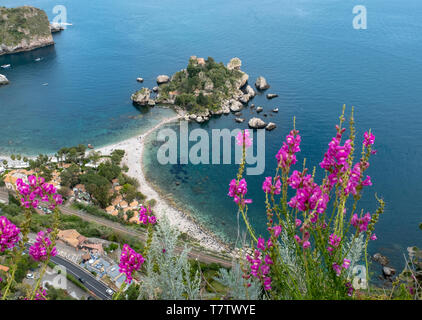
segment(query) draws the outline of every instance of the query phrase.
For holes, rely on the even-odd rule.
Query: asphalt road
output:
[[[70,262],[58,256],[56,256],[49,259],[54,263],[62,266],[66,268],[66,272],[72,275],[78,280],[79,278],[84,280],[83,284],[88,290],[92,291],[95,295],[103,300],[111,300],[111,296],[107,294],[106,290],[109,288],[104,284],[93,277],[93,275]]]
[[[86,288],[99,298],[103,300],[111,300],[112,297],[105,291],[109,288],[105,284],[97,280],[92,274],[71,262],[59,256],[50,257],[50,261],[57,265],[63,266],[68,274],[72,275],[77,280],[82,279],[83,283],[81,282]],[[29,248],[30,244],[26,244],[26,247]],[[28,249],[26,249],[25,252],[28,253]]]

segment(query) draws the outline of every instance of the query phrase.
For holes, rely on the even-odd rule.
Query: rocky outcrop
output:
[[[249,85],[247,85],[245,90],[246,92],[251,98],[255,96],[256,94],[255,90]]]
[[[236,85],[235,83],[237,89],[239,89],[245,86],[249,79],[249,75],[242,71],[238,71],[242,73],[242,75],[240,79],[236,81]]]
[[[234,59],[233,57],[227,65],[227,69],[232,70],[240,70],[242,63],[240,59],[236,57]]]
[[[273,99],[279,96],[276,94],[267,94],[266,98],[267,96],[267,99]]]
[[[258,77],[255,83],[256,88],[259,90],[265,90],[271,87],[270,86],[264,77],[260,76],[261,77]]]
[[[267,126],[264,128],[269,131],[270,131],[276,128],[276,124],[272,122],[269,122]]]
[[[16,52],[28,51],[55,44],[54,43],[47,14],[42,10],[28,6],[13,8],[8,8],[0,7],[0,34],[2,35],[0,38],[0,55],[18,53]]]
[[[234,100],[233,100],[230,105],[230,110],[233,112],[238,112],[243,109],[243,106],[241,102]]]
[[[392,277],[396,272],[396,270],[395,269],[390,267],[384,266],[382,270],[383,272],[384,277],[387,278]]]
[[[246,104],[248,103],[251,98],[252,97],[248,94],[245,94],[241,96],[239,100],[241,103]]]
[[[235,118],[235,121],[239,123],[243,123],[245,120],[246,119],[240,118]]]
[[[149,104],[151,91],[147,88],[142,88],[142,89],[133,94],[132,93],[131,100],[132,100],[134,104],[140,105],[144,106]]]
[[[51,33],[55,33],[60,32],[64,30],[64,28],[61,24],[57,23],[51,23],[50,25],[50,29]]]
[[[256,108],[256,112],[259,113],[263,111],[263,107],[259,106]]]
[[[388,258],[384,256],[379,253],[375,253],[372,258],[373,258],[373,260],[379,263],[384,266],[388,265],[389,262]]]
[[[266,127],[267,125],[262,119],[255,117],[253,118],[251,118],[248,123],[249,127],[255,129],[262,129]]]
[[[0,74],[0,85],[5,85],[9,84],[9,80],[4,75]]]
[[[170,80],[169,76],[165,75],[159,75],[156,80],[157,84],[160,85],[166,83],[168,83]]]

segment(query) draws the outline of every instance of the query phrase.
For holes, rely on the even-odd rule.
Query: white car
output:
[[[32,273],[28,273],[26,276],[27,279],[34,279],[34,275]]]
[[[114,293],[114,291],[112,289],[108,288],[106,291],[108,295],[109,294],[111,297]]]

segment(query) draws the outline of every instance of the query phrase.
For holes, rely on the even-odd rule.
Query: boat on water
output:
[[[42,58],[36,58],[35,61],[38,62],[42,60]]]
[[[11,65],[9,64],[4,64],[6,65],[2,65],[1,68],[6,69],[11,67]]]

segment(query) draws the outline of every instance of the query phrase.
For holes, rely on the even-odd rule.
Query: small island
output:
[[[133,94],[131,98],[134,104],[146,106],[147,105],[152,106],[156,104],[171,105],[179,108],[185,112],[187,118],[201,122],[207,121],[212,114],[220,115],[224,113],[237,112],[243,108],[243,105],[248,103],[256,94],[253,88],[247,84],[249,77],[246,73],[240,70],[242,64],[240,58],[234,58],[225,66],[222,62],[218,63],[211,57],[205,59],[191,56],[187,68],[175,73],[171,78],[165,75],[161,75],[157,77],[157,82],[158,86],[151,91],[149,88],[143,88]],[[155,99],[151,98],[152,92],[157,92]]]
[[[28,51],[55,44],[54,43],[49,21],[47,15],[43,10],[28,6],[22,6],[24,7],[10,8],[0,7],[0,55],[11,54],[24,51]]]

